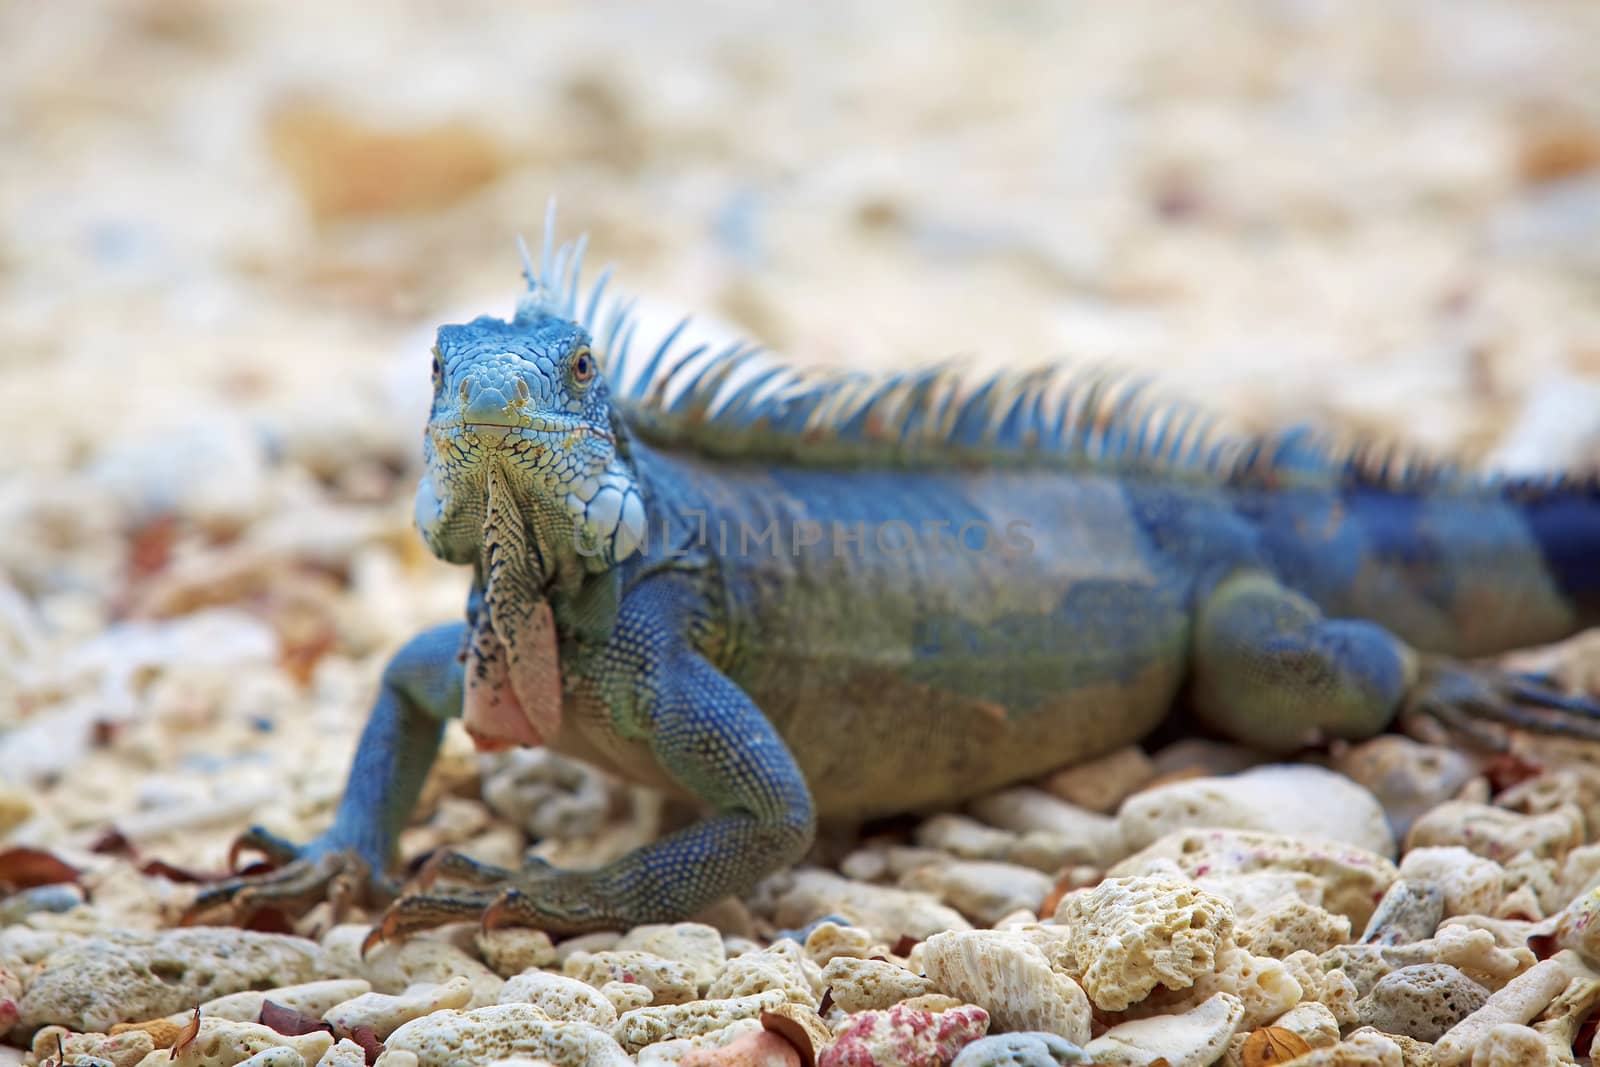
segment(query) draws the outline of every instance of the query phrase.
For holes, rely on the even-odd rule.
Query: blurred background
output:
[[[459,614],[466,575],[428,560],[408,526],[435,324],[508,309],[520,284],[514,235],[537,240],[547,198],[659,316],[697,311],[803,361],[886,367],[962,353],[985,365],[1107,358],[1159,370],[1183,392],[1259,424],[1311,417],[1522,467],[1590,459],[1600,412],[1600,10],[1594,0],[1202,0],[1105,3],[491,3],[480,0],[305,3],[232,0],[0,2],[0,775],[0,833],[50,841],[105,825],[212,862],[249,811],[295,834],[326,819],[382,658],[416,627]]]

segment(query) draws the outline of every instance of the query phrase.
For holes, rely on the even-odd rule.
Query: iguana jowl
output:
[[[466,620],[420,633],[388,665],[333,826],[303,847],[252,829],[243,840],[286,864],[276,873],[224,883],[202,895],[198,910],[318,899],[339,878],[383,879],[449,718],[463,713],[478,736],[547,745],[705,803],[709,815],[598,870],[496,869],[446,855],[433,872],[457,888],[402,897],[387,912],[378,937],[479,914],[565,932],[685,918],[807,852],[818,816],[866,816],[946,805],[1138,741],[1182,699],[1209,728],[1276,752],[1328,737],[1368,737],[1409,708],[1481,738],[1497,724],[1600,738],[1600,705],[1528,679],[1453,660],[1554,640],[1600,620],[1600,493],[1591,479],[1500,479],[1465,474],[1390,450],[1335,447],[1303,432],[1256,436],[1220,433],[1188,407],[1144,399],[1136,382],[1048,368],[972,381],[947,367],[884,376],[801,373],[746,347],[681,352],[676,330],[640,365],[631,365],[629,305],[579,285],[582,245],[553,252],[548,241],[511,320],[484,317],[439,329],[416,524],[439,557],[476,568]]]

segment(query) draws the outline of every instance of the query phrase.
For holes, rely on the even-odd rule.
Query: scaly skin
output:
[[[527,712],[514,733],[704,803],[710,815],[597,871],[499,870],[444,856],[429,873],[460,884],[450,892],[401,898],[374,932],[379,939],[466,915],[566,932],[682,919],[806,853],[817,817],[859,817],[945,805],[1115,749],[1149,734],[1185,693],[1202,722],[1240,741],[1281,752],[1331,737],[1370,737],[1408,708],[1481,736],[1489,722],[1600,737],[1595,704],[1450,660],[1553,640],[1595,622],[1597,597],[1587,547],[1600,542],[1600,510],[1589,488],[1517,495],[1486,484],[1441,482],[1427,491],[1298,474],[1291,455],[1260,476],[1204,481],[1151,466],[804,463],[715,457],[703,449],[647,444],[613,403],[586,330],[537,286],[514,318],[441,328],[417,525],[438,556],[476,568],[468,621],[420,634],[389,666],[332,828],[302,848],[254,831],[245,839],[288,865],[269,877],[236,879],[204,894],[196,914],[308,900],[362,878],[378,886],[434,756],[443,723],[475,697]],[[559,709],[538,696],[547,666],[540,620],[553,618],[563,695]]]

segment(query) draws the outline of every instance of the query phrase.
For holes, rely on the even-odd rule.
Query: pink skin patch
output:
[[[492,613],[484,611],[468,642],[463,717],[464,725],[479,750],[493,751],[515,746],[539,746],[554,740],[561,728],[561,686],[556,631],[549,603],[541,599],[516,628],[515,655],[508,657],[506,644],[491,623]]]

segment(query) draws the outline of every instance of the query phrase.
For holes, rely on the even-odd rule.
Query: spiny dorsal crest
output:
[[[649,350],[634,347],[639,323],[634,300],[607,291],[612,271],[608,265],[586,290],[580,277],[588,238],[554,246],[555,204],[550,203],[538,271],[521,246],[528,288],[516,304],[518,317],[550,314],[576,321],[588,330],[612,388],[612,400],[630,429],[651,444],[746,460],[780,460],[811,465],[912,466],[970,462],[1144,471],[1222,483],[1362,487],[1404,492],[1495,489],[1522,496],[1597,484],[1594,475],[1482,475],[1394,441],[1375,441],[1299,428],[1265,434],[1240,432],[1195,405],[1156,393],[1148,379],[1107,365],[1046,365],[977,376],[950,361],[888,374],[794,366],[743,340],[718,348],[690,341],[690,318],[683,318]]]

